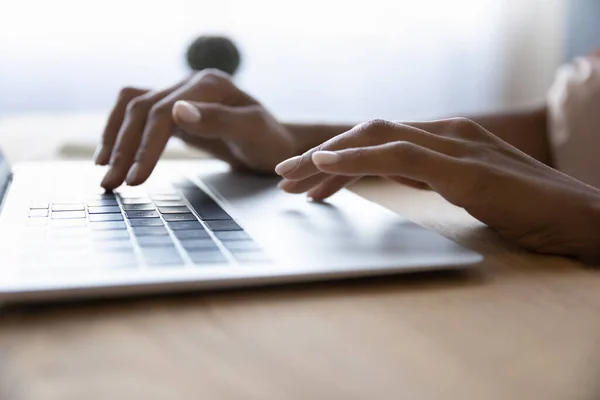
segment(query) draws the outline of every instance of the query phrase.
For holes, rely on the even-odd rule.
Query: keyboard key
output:
[[[158,212],[154,210],[129,210],[131,211],[126,211],[126,215],[128,219],[143,218],[158,218],[159,216]]]
[[[104,222],[91,222],[90,225],[91,229],[96,230],[125,230],[126,226],[124,222],[122,221],[106,221]]]
[[[49,245],[54,249],[73,249],[77,251],[84,248],[89,247],[91,244],[89,237],[54,237],[49,240]]]
[[[77,195],[57,195],[52,197],[52,203],[54,204],[75,205],[83,204],[85,200],[81,197]]]
[[[127,211],[140,210],[153,210],[155,209],[154,205],[150,204],[123,204],[123,209]]]
[[[219,250],[217,244],[211,239],[188,238],[180,240],[181,246],[187,250],[201,250],[206,251],[210,250],[217,251]]]
[[[90,207],[97,207],[114,206],[118,206],[118,202],[114,199],[108,198],[107,199],[93,200],[88,200],[87,202],[87,206]]]
[[[232,220],[231,216],[224,211],[217,203],[213,202],[212,203],[194,202],[196,203],[191,203],[192,207],[198,214],[202,220]]]
[[[134,190],[133,191],[131,187],[129,187],[130,190],[123,189],[119,190],[118,195],[121,199],[138,199],[142,198],[145,199],[146,197],[144,193],[140,190]]]
[[[94,231],[92,236],[94,240],[103,241],[116,241],[130,238],[129,237],[129,232],[126,230],[101,230],[97,231]]]
[[[181,221],[197,221],[197,220],[196,216],[190,213],[187,213],[183,214],[167,214],[163,215],[164,220],[168,222]]]
[[[90,221],[94,222],[107,221],[123,221],[124,219],[122,214],[120,213],[115,213],[111,214],[91,214],[89,217]]]
[[[186,205],[184,202],[180,201],[155,201],[155,205],[160,208],[161,207],[186,207]]]
[[[75,219],[86,218],[86,214],[85,211],[60,211],[54,212],[54,210],[51,214],[51,218],[54,219]]]
[[[178,193],[171,188],[161,188],[159,189],[148,189],[147,193],[152,197],[156,196],[165,195],[178,195]]]
[[[204,251],[188,251],[188,255],[194,264],[200,264],[225,263],[228,261],[225,256],[221,253],[217,251],[212,252]]]
[[[249,251],[259,251],[260,248],[254,241],[248,240],[244,241],[235,241],[223,242],[224,246],[233,253]]]
[[[200,239],[210,238],[210,236],[208,232],[203,229],[198,229],[200,230],[176,230],[174,231],[174,235],[180,240],[189,238]]]
[[[174,231],[179,230],[204,230],[204,228],[200,222],[196,221],[176,221],[174,222],[167,222],[168,226]]]
[[[142,236],[137,238],[138,244],[143,247],[150,247],[154,246],[158,247],[165,246],[174,246],[172,239],[168,236]]]
[[[214,221],[205,221],[209,229],[213,231],[240,231],[244,230],[234,221],[232,220],[218,220]]]
[[[161,194],[157,194],[152,196],[151,195],[153,201],[181,201],[182,199],[179,195],[175,194],[173,195]]]
[[[122,204],[151,204],[151,203],[150,199],[146,198],[127,198],[121,200]]]
[[[87,225],[87,219],[83,218],[79,218],[81,219],[55,219],[51,221],[51,225],[50,226],[54,228],[66,228],[83,227]]]
[[[133,251],[133,246],[130,240],[119,240],[117,241],[98,241],[94,243],[94,247],[101,250],[114,251],[127,251],[125,250]]]
[[[145,226],[163,226],[163,222],[161,219],[157,218],[139,218],[135,219],[131,219],[130,218],[129,223],[132,227]]]
[[[183,265],[183,261],[176,248],[174,247],[161,247],[157,248],[143,248],[142,253],[146,262],[149,266],[170,265]]]
[[[159,207],[159,212],[163,214],[172,214],[185,213],[189,213],[190,211],[188,207],[186,206],[179,206],[175,207]]]
[[[106,193],[102,193],[94,195],[89,196],[86,200],[89,201],[104,200],[108,200],[115,199],[115,197],[114,193],[108,192],[104,192]]]
[[[48,209],[31,209],[29,212],[29,217],[32,218],[48,217],[49,214]]]
[[[133,227],[134,234],[137,236],[164,236],[168,235],[168,232],[165,227],[156,227],[150,226],[152,227],[147,227],[141,226],[143,227]]]
[[[30,209],[47,209],[49,208],[49,204],[48,202],[38,201],[34,201],[30,203]]]
[[[90,232],[86,225],[78,227],[73,227],[69,229],[51,229],[47,230],[48,236],[54,238],[68,238],[75,239],[87,236],[89,236]],[[57,220],[57,222],[68,221],[80,221],[78,220]]]
[[[119,207],[117,206],[106,206],[102,207],[89,207],[88,210],[89,214],[101,214],[116,213],[120,213],[121,211]]]
[[[217,231],[216,233],[215,231],[215,236],[219,239],[224,242],[231,241],[235,241],[252,240],[251,236],[247,233],[244,231]]]
[[[185,185],[181,187],[183,196],[190,202],[192,207],[200,217],[203,220],[230,220],[231,218],[209,195],[196,186],[191,186]]]
[[[61,204],[53,203],[52,206],[52,211],[84,211],[85,209],[85,205],[83,204]]]

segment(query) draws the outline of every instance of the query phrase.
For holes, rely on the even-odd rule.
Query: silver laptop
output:
[[[442,269],[466,268],[482,261],[482,256],[460,246],[346,190],[340,192],[324,203],[309,202],[302,196],[287,194],[276,188],[277,178],[232,173],[224,163],[213,161],[160,163],[150,180],[140,187],[123,187],[112,193],[104,193],[98,186],[104,171],[86,162],[61,162],[20,164],[11,171],[0,155],[0,196],[2,203],[0,215],[0,302],[14,302],[175,292],[391,274]]]

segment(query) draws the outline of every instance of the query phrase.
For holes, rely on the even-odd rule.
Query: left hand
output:
[[[352,180],[365,175],[377,175],[423,183],[437,192],[450,202],[460,207],[504,236],[528,249],[543,253],[579,256],[592,259],[600,256],[600,191],[551,168],[518,150],[470,120],[460,118],[429,122],[405,124],[376,120],[358,126],[299,156],[288,159],[276,166],[276,172],[285,178],[279,187],[291,193],[307,192],[314,200],[321,200],[331,195]]]

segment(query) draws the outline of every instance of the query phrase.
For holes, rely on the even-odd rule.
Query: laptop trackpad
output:
[[[346,190],[342,190],[324,202],[318,203],[307,200],[306,196],[288,194],[275,187],[281,178],[225,172],[204,175],[199,177],[220,199],[235,219],[241,222],[249,233],[255,237],[274,258],[305,265],[374,266],[389,266],[458,263],[466,253],[473,254],[451,241]]]

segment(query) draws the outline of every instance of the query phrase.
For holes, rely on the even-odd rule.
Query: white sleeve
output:
[[[549,92],[547,100],[549,124],[550,140],[553,151],[554,162],[557,169],[587,184],[600,188],[600,57],[577,58],[573,63],[564,66],[558,71],[554,84]]]

